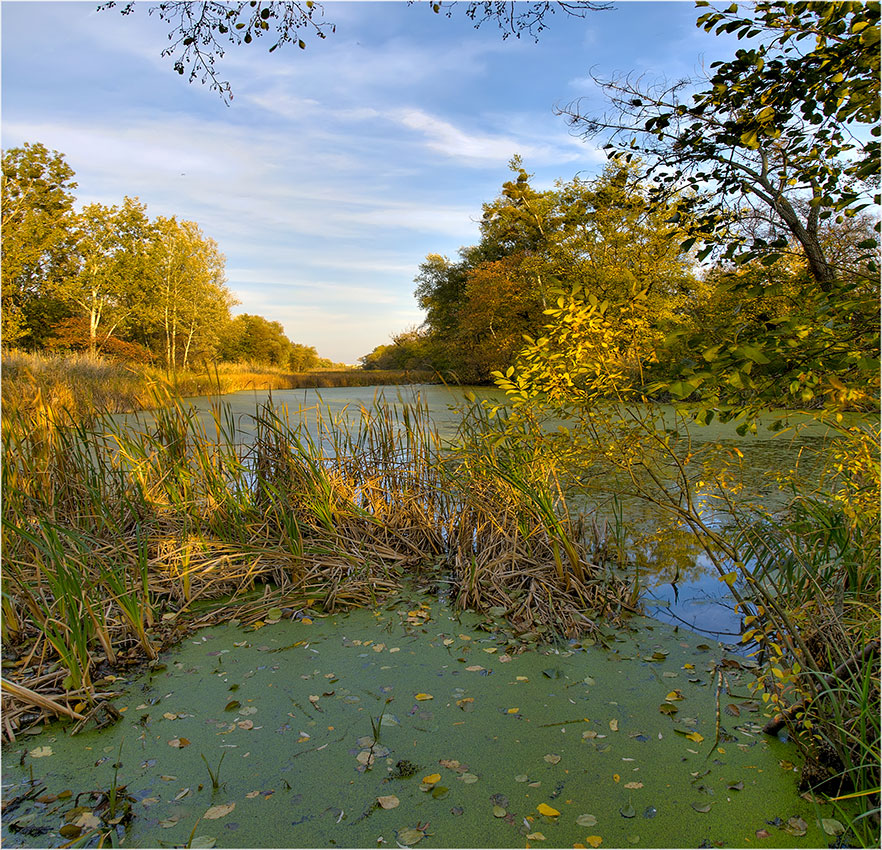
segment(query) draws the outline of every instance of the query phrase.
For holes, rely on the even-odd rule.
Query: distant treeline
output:
[[[231,316],[230,309],[237,303],[225,283],[225,258],[214,241],[203,234],[197,223],[159,216],[151,221],[143,204],[126,196],[120,205],[88,204],[76,211],[74,173],[62,154],[36,142],[2,152],[2,341],[5,349],[20,348],[32,351],[86,351],[113,359],[153,364],[174,371],[210,361],[244,362],[298,371],[340,365],[319,357],[314,347],[289,341],[281,324],[255,315]]]

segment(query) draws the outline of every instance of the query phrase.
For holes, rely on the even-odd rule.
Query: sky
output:
[[[239,301],[233,312],[258,314],[282,323],[289,338],[335,361],[350,363],[425,319],[412,294],[419,265],[430,252],[454,258],[460,247],[478,242],[482,204],[498,196],[512,156],[519,153],[536,189],[551,187],[556,179],[591,178],[603,169],[602,141],[581,139],[554,110],[580,98],[602,112],[603,99],[589,76],[631,72],[671,80],[698,75],[704,64],[733,55],[732,41],[708,35],[694,25],[698,14],[692,2],[616,2],[613,10],[591,12],[583,19],[554,15],[537,43],[529,37],[503,39],[493,23],[476,30],[459,2],[450,17],[434,14],[427,2],[324,2],[323,17],[337,27],[324,41],[305,35],[306,50],[290,45],[268,54],[269,40],[230,48],[217,67],[235,95],[229,106],[217,93],[174,72],[171,59],[161,56],[170,29],[143,2],[127,17],[116,9],[97,11],[98,3],[3,0],[0,9],[2,52],[0,143],[5,149],[36,141],[62,153],[76,173],[78,203],[120,204],[126,195],[147,204],[148,215],[195,221],[226,256],[227,285]]]

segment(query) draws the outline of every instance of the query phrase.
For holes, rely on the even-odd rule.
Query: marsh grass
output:
[[[232,618],[258,626],[268,609],[280,606],[326,612],[373,604],[410,583],[429,588],[444,580],[458,605],[480,611],[502,606],[522,633],[577,635],[595,628],[595,620],[614,618],[623,610],[625,587],[592,565],[570,520],[552,462],[530,455],[504,457],[478,450],[445,451],[423,405],[362,408],[355,417],[314,409],[311,429],[303,421],[304,412],[264,406],[255,413],[252,439],[245,443],[228,410],[218,403],[207,426],[184,404],[174,401],[150,414],[130,417],[123,422],[104,416],[68,425],[36,409],[3,408],[3,605],[14,614],[4,625],[4,657],[15,663],[9,678],[68,707],[73,699],[100,700],[106,677],[120,664],[149,659],[196,625]],[[6,736],[43,708],[7,693]]]

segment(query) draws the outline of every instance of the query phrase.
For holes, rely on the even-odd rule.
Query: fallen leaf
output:
[[[805,836],[807,831],[807,824],[803,819],[797,816],[793,816],[788,819],[787,823],[783,827],[784,831],[797,837]]]
[[[162,828],[171,828],[177,825],[179,821],[179,816],[173,816],[159,821],[159,826]]]
[[[516,714],[520,711],[518,707],[514,707],[506,710],[507,715],[508,714]]]
[[[620,782],[621,777],[620,776],[620,775],[616,773],[617,774],[613,774],[613,781],[617,783]]]
[[[168,745],[174,748],[182,748],[190,745],[190,741],[184,737],[176,738],[168,741]]]
[[[742,791],[744,787],[743,781],[739,781],[739,782],[728,785],[727,788],[729,790],[738,791]]]
[[[507,813],[506,809],[498,805],[494,805],[492,811],[494,818],[500,818],[504,817]]]
[[[755,835],[757,839],[762,839],[767,838],[771,835],[767,830],[763,829],[755,831]]]
[[[479,665],[473,665],[466,667],[466,671],[473,672],[477,672],[482,671],[486,669]]]
[[[463,773],[460,778],[465,784],[473,784],[477,782],[479,777],[477,775],[470,773]]]
[[[596,848],[601,845],[603,840],[601,836],[591,835],[592,836],[587,836],[586,841],[591,847]]]
[[[843,834],[845,830],[845,828],[842,823],[835,819],[831,818],[821,818],[820,823],[823,830],[827,835],[836,836]]]
[[[407,846],[412,846],[416,844],[425,837],[425,833],[419,829],[411,827],[407,827],[397,831],[397,841],[400,845]]]
[[[526,835],[527,840],[542,841],[546,840],[545,836],[540,832],[533,832]]]
[[[644,787],[643,782],[629,782],[624,784],[625,789],[626,788],[635,790]]]
[[[441,780],[441,774],[436,773],[423,777],[422,784],[429,785],[433,785],[437,783]]]
[[[584,827],[589,827],[593,826],[597,824],[597,818],[590,814],[582,814],[577,817],[575,821],[577,825]]]
[[[614,719],[609,721],[609,727],[611,731],[618,731],[618,723],[617,719]]]
[[[217,819],[227,816],[235,807],[235,802],[210,807],[203,816],[203,819]]]
[[[682,692],[678,688],[668,693],[665,698],[668,701],[680,701],[684,699]]]
[[[515,781],[520,783],[524,783],[528,781],[528,776],[525,774],[520,774],[515,776]]]
[[[53,749],[49,746],[42,746],[34,749],[30,751],[29,755],[34,758],[47,757],[53,755]]]
[[[659,712],[669,716],[673,716],[674,714],[678,713],[678,708],[670,703],[664,703],[659,706]]]
[[[705,739],[700,733],[696,732],[692,732],[685,735],[686,738],[697,743],[699,743]]]
[[[251,799],[255,798],[260,795],[260,791],[259,790],[255,790],[250,792],[246,793],[245,797],[249,799]]]
[[[101,824],[101,820],[90,811],[81,814],[73,823],[84,830],[90,830],[98,828]]]
[[[733,703],[725,705],[725,712],[731,716],[738,717],[740,716],[740,710],[738,706]]]
[[[540,814],[550,817],[556,817],[560,815],[559,811],[550,806],[545,803],[541,803],[536,807]]]
[[[401,803],[398,797],[394,795],[388,795],[386,796],[381,796],[377,798],[377,802],[383,809],[387,810],[396,808]]]
[[[545,761],[551,764],[558,764],[561,760],[561,756],[553,753],[549,753],[544,756],[544,761]]]
[[[620,813],[622,817],[629,819],[633,818],[637,815],[633,807],[630,803],[625,807],[620,808]]]
[[[691,806],[696,812],[703,813],[708,813],[711,809],[711,804],[702,804],[692,803]]]

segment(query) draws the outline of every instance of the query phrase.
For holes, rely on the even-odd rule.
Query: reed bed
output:
[[[312,430],[296,415],[266,405],[255,412],[255,437],[245,444],[229,410],[218,403],[206,428],[191,409],[176,401],[125,424],[103,415],[83,422],[58,421],[47,404],[3,411],[3,626],[5,737],[11,738],[28,722],[53,714],[75,714],[87,720],[109,695],[105,689],[121,668],[151,660],[196,624],[236,618],[247,625],[267,616],[372,605],[408,584],[449,587],[456,604],[479,611],[502,608],[521,633],[578,635],[593,630],[597,619],[618,616],[626,607],[626,587],[590,563],[568,514],[553,466],[536,458],[501,457],[478,447],[447,452],[421,405],[362,409],[356,421],[315,409]]]

